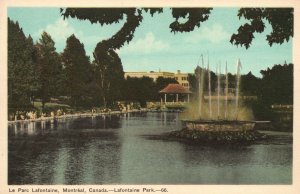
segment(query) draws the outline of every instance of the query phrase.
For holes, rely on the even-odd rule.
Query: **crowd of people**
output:
[[[38,111],[16,111],[14,115],[13,113],[13,119],[11,115],[10,118],[10,120],[16,120],[14,121],[21,120],[32,120],[40,118],[43,118],[48,116],[53,117],[57,116],[66,115],[66,114],[67,113],[60,109],[56,110],[58,111],[51,111],[50,114],[42,113],[44,112],[39,113]]]
[[[75,115],[82,114],[92,114],[105,113],[109,113],[113,111],[127,112],[134,109],[139,109],[142,107],[138,106],[137,106],[132,103],[122,103],[118,102],[116,107],[114,108],[102,108],[94,107],[89,110],[76,111],[72,109],[68,110],[69,109],[63,109],[59,108],[56,110],[49,111],[45,112],[36,110],[24,111],[17,111],[11,114],[9,114],[9,118],[7,118],[11,121],[26,120],[33,120],[47,118],[52,118],[66,115],[70,115],[77,114]]]

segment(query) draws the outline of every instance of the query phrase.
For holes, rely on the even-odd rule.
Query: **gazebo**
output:
[[[182,85],[178,84],[168,84],[168,85],[158,93],[163,94],[164,94],[164,99],[165,105],[167,101],[167,97],[168,93],[170,95],[176,95],[176,102],[178,102],[179,98],[179,94],[182,95],[187,95],[187,102],[189,102],[191,91],[183,87]]]

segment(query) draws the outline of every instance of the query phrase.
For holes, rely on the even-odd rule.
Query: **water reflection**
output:
[[[292,143],[291,136],[280,134],[274,134],[274,139],[265,144],[246,146],[211,147],[173,141],[167,141],[159,139],[150,139],[144,137],[156,135],[181,128],[178,113],[163,113],[130,113],[119,115],[78,118],[67,118],[58,120],[10,124],[8,130],[9,137],[8,146],[8,184],[15,184],[291,184]]]
[[[217,167],[225,165],[231,165],[229,166],[236,165],[242,163],[251,163],[252,158],[253,160],[253,155],[255,155],[254,150],[246,146],[233,146],[235,145],[225,147],[223,146],[211,147],[207,146],[187,145],[185,143],[184,150],[184,158],[185,164],[189,166],[194,165],[208,165]],[[235,157],[238,156],[240,157]]]
[[[9,168],[9,184],[100,184],[104,182],[118,182],[119,172],[118,167],[120,148],[121,144],[115,131],[105,130],[106,129],[115,129],[120,128],[120,117],[111,116],[109,117],[68,119],[64,119],[35,122],[26,122],[9,125]]]

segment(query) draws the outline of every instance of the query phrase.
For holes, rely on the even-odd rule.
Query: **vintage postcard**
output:
[[[53,1],[8,1],[1,1],[1,124],[1,193],[171,193],[295,193],[299,190],[299,136],[297,119],[299,103],[298,87],[299,66],[299,3],[291,0],[284,3],[267,1],[260,2],[250,1],[219,2],[199,1],[146,2],[69,1],[65,2]]]

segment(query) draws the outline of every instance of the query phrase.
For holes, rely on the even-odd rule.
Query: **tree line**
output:
[[[146,101],[160,101],[160,96],[158,92],[170,83],[178,83],[175,79],[159,77],[156,81],[148,77],[139,78],[129,77],[125,79],[121,60],[116,53],[112,50],[107,51],[107,48],[98,43],[93,53],[94,60],[91,60],[86,54],[84,46],[74,34],[69,37],[66,42],[66,46],[62,53],[58,53],[55,47],[55,43],[47,32],[43,32],[40,39],[35,43],[29,34],[27,38],[22,29],[17,22],[11,21],[8,17],[8,107],[10,111],[29,109],[33,107],[32,103],[37,99],[41,100],[43,110],[46,102],[50,102],[51,98],[61,99],[61,101],[74,107],[81,107],[86,108],[96,106],[114,106],[117,100],[132,101],[136,101],[145,107]],[[278,64],[271,68],[261,71],[262,78],[255,77],[251,72],[241,76],[241,92],[246,95],[253,95],[258,96],[260,100],[267,104],[293,104],[293,64]],[[192,91],[196,93],[197,89],[197,76],[199,69],[195,69],[195,74],[190,74],[188,78]],[[217,77],[215,73],[211,71],[212,87],[213,91],[217,86]],[[230,89],[235,87],[235,76],[229,73],[228,76]],[[220,87],[224,88],[224,81]],[[208,85],[207,80],[203,80],[207,83],[204,86]]]
[[[160,98],[158,92],[169,83],[178,83],[173,79],[159,77],[155,83],[152,79],[147,77],[139,78],[124,78],[124,73],[121,61],[117,54],[112,50],[108,51],[98,44],[93,53],[94,60],[91,60],[86,54],[83,44],[74,34],[67,38],[65,47],[62,53],[58,53],[55,47],[55,43],[51,37],[47,32],[43,32],[40,39],[35,44],[30,35],[26,37],[22,29],[17,22],[12,21],[8,17],[8,107],[10,112],[33,108],[33,102],[38,99],[42,102],[42,112],[46,103],[51,101],[51,99],[58,99],[71,106],[84,108],[95,107],[110,107],[115,105],[118,100],[136,101],[145,106],[147,100],[157,100]]]
[[[259,101],[262,101],[265,105],[280,104],[293,104],[293,64],[291,63],[287,64],[286,62],[283,64],[274,64],[273,67],[262,70],[260,72],[262,76],[261,78],[254,76],[251,71],[246,74],[241,75],[240,91],[241,95],[248,96],[257,96]],[[201,71],[206,71],[205,74],[207,74],[207,70],[202,69],[198,66],[195,70],[194,74],[189,74],[188,79],[190,83],[191,89],[193,93],[197,93],[198,89],[198,75],[201,74]],[[217,87],[217,76],[215,72],[210,71],[211,77],[211,90],[216,93]],[[228,88],[236,88],[236,75],[228,73]],[[220,78],[221,82],[220,85],[221,89],[225,89],[225,75],[221,73]],[[204,91],[208,91],[208,76],[205,76],[204,83]]]

